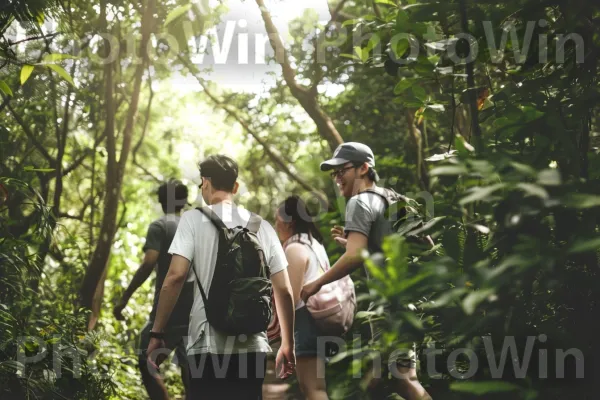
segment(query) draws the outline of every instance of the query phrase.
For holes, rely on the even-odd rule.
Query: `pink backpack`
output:
[[[356,298],[354,284],[351,278],[347,275],[339,280],[323,286],[319,292],[309,298],[306,304],[307,308],[313,317],[318,328],[324,333],[336,336],[346,333],[351,327],[353,323],[356,307]],[[296,242],[303,244],[310,248],[315,255],[321,269],[325,272],[330,268],[322,262],[319,256],[310,243],[299,238]]]

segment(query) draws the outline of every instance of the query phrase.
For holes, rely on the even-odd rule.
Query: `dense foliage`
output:
[[[225,4],[209,11],[208,2],[103,0],[99,4],[76,1],[14,1],[0,8],[0,263],[0,398],[144,398],[132,350],[151,308],[152,282],[146,282],[129,304],[125,323],[114,320],[110,311],[138,265],[147,224],[160,213],[154,192],[159,181],[181,176],[191,189],[190,202],[196,203],[197,160],[215,150],[233,155],[241,162],[242,204],[271,218],[275,205],[289,193],[315,193],[329,200],[319,221],[325,235],[333,223],[342,223],[343,205],[329,179],[318,171],[319,161],[330,155],[337,133],[345,141],[364,141],[374,150],[382,183],[420,202],[409,205],[418,217],[401,221],[386,245],[387,267],[381,270],[368,263],[373,279],[368,283],[356,272],[362,311],[374,302],[374,312],[360,311],[344,350],[328,366],[328,390],[332,398],[368,398],[369,365],[378,353],[384,361],[394,349],[418,343],[421,379],[435,399],[514,398],[526,399],[594,398],[598,385],[600,172],[598,116],[598,56],[600,49],[600,8],[594,1],[482,1],[382,0],[328,4],[333,20],[315,32],[316,16],[309,12],[290,24],[290,45],[275,80],[257,93],[226,89],[211,81],[212,74],[196,66],[188,41],[214,27],[228,11]],[[389,330],[374,346],[352,335],[367,331],[366,317],[384,318]],[[95,35],[109,31],[122,46],[115,63],[96,63],[117,45]],[[173,395],[182,393],[176,368],[170,367],[166,377]],[[407,237],[429,234],[435,241],[433,250],[415,244]],[[171,81],[184,78],[198,86],[186,92],[174,89]],[[152,40],[168,32],[179,45]],[[136,49],[148,39],[152,53],[146,57]],[[17,44],[13,33],[19,24],[27,39]],[[341,250],[328,242],[332,262]],[[82,357],[81,369],[76,369],[73,353]],[[63,366],[56,377],[56,362]]]

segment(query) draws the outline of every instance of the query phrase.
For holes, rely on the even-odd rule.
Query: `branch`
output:
[[[207,85],[197,74],[196,68],[187,60],[180,56],[178,57],[202,87],[206,95],[213,101],[215,105],[222,109],[233,118],[262,146],[265,153],[274,163],[280,167],[283,172],[305,189],[319,196],[320,200],[326,202],[326,198],[321,192],[290,170],[285,160],[273,151],[263,139],[250,127],[248,123],[233,110],[215,96],[210,90]]]
[[[323,72],[319,65],[319,50],[320,46],[325,38],[328,30],[334,23],[338,21],[338,15],[345,4],[347,0],[340,0],[335,8],[333,9],[330,8],[330,13],[331,17],[329,21],[315,39],[314,44],[314,63],[315,75],[312,81],[310,92],[316,95],[317,91],[317,87],[320,82],[323,78]]]
[[[26,135],[32,142],[35,146],[37,150],[41,153],[43,157],[47,159],[51,166],[55,166],[55,161],[50,155],[47,151],[36,138],[32,131],[30,129],[25,123],[23,119],[17,114],[11,106],[7,102],[7,106],[13,117],[16,121],[21,127]]]
[[[406,109],[405,112],[408,124],[410,137],[411,137],[414,143],[417,156],[417,176],[419,184],[422,190],[429,191],[429,179],[427,169],[424,163],[423,158],[423,151],[422,134],[416,125],[415,120],[415,114],[414,110]]]
[[[68,175],[81,165],[82,163],[87,157],[95,152],[98,145],[106,138],[107,134],[106,130],[104,130],[101,135],[96,138],[94,142],[93,148],[90,149],[86,149],[84,153],[76,159],[75,159],[71,165],[64,169],[63,173],[64,177]]]
[[[64,218],[78,220],[83,222],[83,212],[82,212],[78,215],[76,215],[74,216],[67,213],[62,213],[62,212],[58,214],[59,218]]]
[[[7,97],[2,96],[3,98],[3,100],[1,104],[0,105],[0,112],[7,106],[10,101],[11,97],[9,96],[5,96]]]
[[[93,150],[87,149],[86,150],[81,156],[74,160],[72,164],[66,168],[64,170],[62,175],[67,176],[72,172],[78,167],[80,166],[87,156],[91,154]]]
[[[145,117],[141,135],[140,138],[134,147],[132,151],[132,163],[137,167],[141,169],[144,173],[152,178],[155,182],[159,183],[163,182],[153,174],[137,161],[137,154],[145,138],[148,128],[151,111],[151,107],[154,95],[154,92],[152,88],[152,83],[150,74],[148,74],[148,85],[150,94],[149,97],[148,104],[146,108]]]
[[[275,53],[275,59],[282,67],[283,76],[290,89],[298,94],[307,92],[307,89],[298,84],[295,80],[296,76],[295,72],[291,66],[285,47],[280,37],[278,30],[272,20],[269,12],[265,5],[263,0],[256,0],[257,5],[259,6],[269,39],[271,45]]]
[[[93,197],[90,196],[87,201],[83,202],[84,204],[78,215],[72,215],[67,213],[59,212],[58,214],[60,218],[64,218],[78,220],[83,222],[84,220],[85,213],[88,207],[88,206],[92,205],[93,200],[94,201]]]
[[[376,4],[376,0],[371,0],[373,5],[374,12],[376,16],[378,19],[382,19],[382,14],[380,9],[377,3]]]
[[[136,159],[136,155],[144,140],[148,128],[151,110],[151,107],[154,95],[154,92],[152,88],[152,82],[149,74],[148,85],[150,93],[148,103],[146,109],[144,122],[140,138],[134,147],[132,151],[132,155],[134,162]]]
[[[8,40],[9,44],[9,46],[14,46],[19,44],[22,43],[35,40],[45,40],[53,38],[61,34],[61,32],[57,32],[47,35],[43,35],[26,38],[22,40],[14,42]]]
[[[300,85],[296,82],[296,74],[291,66],[284,46],[282,42],[277,29],[272,20],[269,12],[265,5],[263,0],[255,0],[261,11],[261,13],[269,38],[270,43],[275,52],[275,59],[282,67],[283,76],[292,94],[298,101],[314,122],[321,137],[327,140],[331,149],[334,150],[344,141],[337,130],[331,119],[320,107],[318,103],[317,93],[306,88]]]
[[[476,147],[478,151],[483,151],[483,147],[481,144],[481,131],[478,119],[477,97],[475,92],[474,69],[474,60],[466,64],[467,80],[469,103],[471,114],[471,131],[475,134]],[[469,33],[466,5],[465,0],[459,0],[462,31],[467,34]]]

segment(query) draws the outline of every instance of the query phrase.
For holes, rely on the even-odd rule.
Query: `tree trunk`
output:
[[[424,161],[423,136],[421,132],[416,125],[415,118],[415,112],[408,109],[407,108],[406,113],[407,122],[409,130],[409,135],[414,145],[415,152],[417,156],[417,164],[416,166],[417,178],[420,188],[425,191],[429,191],[429,180],[428,171]]]
[[[91,308],[93,304],[93,300],[99,286],[102,282],[117,227],[116,220],[124,173],[131,146],[133,129],[137,112],[143,75],[148,59],[147,47],[153,26],[153,17],[155,0],[148,0],[142,18],[141,28],[142,34],[140,45],[140,52],[141,62],[137,65],[134,76],[134,83],[124,131],[120,159],[116,161],[115,114],[113,94],[113,67],[110,63],[105,66],[106,86],[105,105],[107,109],[107,121],[106,125],[107,137],[107,150],[108,154],[105,199],[103,217],[97,244],[84,278],[80,293],[81,303],[84,307]],[[108,50],[109,44],[105,42]]]

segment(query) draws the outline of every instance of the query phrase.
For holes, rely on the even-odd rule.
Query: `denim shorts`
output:
[[[316,325],[314,319],[306,307],[305,306],[295,310],[295,327],[294,331],[295,347],[295,353],[297,357],[308,356],[316,356],[324,358],[334,356],[338,349],[330,340],[325,342],[324,354],[319,354],[319,337],[331,336],[322,333]],[[322,348],[320,352],[324,352]]]

